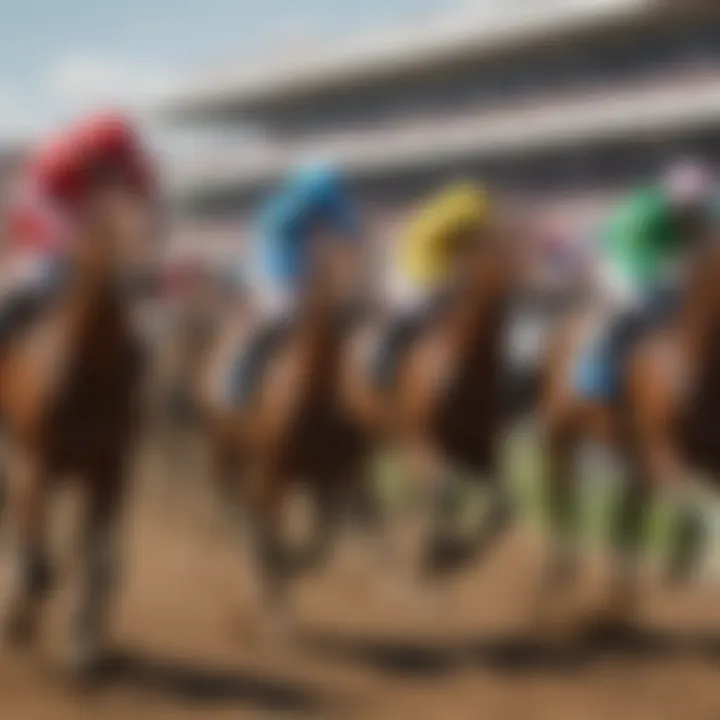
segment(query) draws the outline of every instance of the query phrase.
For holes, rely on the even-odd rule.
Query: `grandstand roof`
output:
[[[712,77],[694,82],[680,82],[673,86],[633,87],[617,92],[579,99],[557,100],[544,106],[532,106],[521,111],[517,109],[502,109],[479,116],[457,117],[440,132],[435,128],[399,129],[384,137],[373,134],[364,142],[356,136],[342,143],[337,139],[320,142],[315,149],[316,154],[336,160],[357,176],[374,176],[466,158],[490,159],[539,150],[549,150],[585,143],[602,142],[617,138],[645,137],[650,133],[664,134],[712,126],[720,120],[720,83]],[[234,153],[224,150],[221,157],[207,157],[201,167],[196,164],[184,169],[178,165],[169,175],[174,190],[180,194],[248,187],[276,180],[297,158],[289,149],[269,146],[253,155],[243,148]],[[432,133],[432,142],[428,141],[428,133]]]
[[[594,27],[604,22],[612,23],[640,16],[656,6],[668,4],[668,0],[517,0],[513,2],[487,2],[464,13],[434,19],[431,24],[395,28],[384,33],[337,45],[314,42],[313,48],[264,58],[227,69],[218,69],[198,77],[166,99],[161,110],[174,118],[200,117],[223,109],[246,110],[282,99],[301,98],[306,94],[355,82],[371,82],[454,60],[483,54],[537,37],[541,38],[564,29]]]

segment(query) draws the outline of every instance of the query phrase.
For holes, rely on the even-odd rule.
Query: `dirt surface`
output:
[[[261,641],[253,599],[247,595],[254,583],[246,560],[225,531],[208,493],[177,478],[175,485],[157,482],[158,466],[149,460],[138,476],[137,492],[129,504],[124,547],[124,573],[114,629],[118,650],[114,670],[104,685],[81,692],[68,686],[57,669],[72,594],[63,587],[48,609],[41,646],[24,656],[4,651],[0,657],[0,718],[11,720],[242,718],[258,717],[463,719],[634,720],[713,720],[720,717],[720,619],[716,592],[653,594],[641,626],[631,638],[614,643],[578,639],[559,648],[523,636],[530,612],[536,564],[531,542],[519,533],[508,539],[483,567],[468,573],[455,583],[434,613],[406,591],[391,592],[367,554],[348,545],[328,571],[303,583],[296,593],[297,634],[291,646],[274,648]],[[58,561],[64,586],[72,587],[73,569],[68,519],[60,518],[57,546],[62,548]]]

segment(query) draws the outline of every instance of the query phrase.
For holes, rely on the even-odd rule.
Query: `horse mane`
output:
[[[517,260],[510,243],[514,240],[505,227],[495,226],[488,230],[487,236],[471,261],[474,266],[469,269],[445,314],[450,330],[456,332],[460,336],[459,343],[466,346],[465,357],[474,356],[478,353],[487,357],[488,343],[492,340],[493,334],[501,330],[504,314],[515,287],[515,264]]]
[[[86,250],[80,249],[78,254],[70,257],[71,271],[75,275],[68,282],[57,304],[58,317],[66,334],[66,346],[72,350],[68,358],[78,372],[91,372],[98,362],[98,370],[112,357],[127,358],[129,346],[134,343],[132,324],[117,271],[116,263],[108,259],[97,264],[84,258],[82,254]],[[116,232],[113,228],[101,224],[85,228],[83,234],[76,238],[78,244],[107,243],[110,249],[115,239],[102,233]],[[89,252],[103,252],[92,248]]]

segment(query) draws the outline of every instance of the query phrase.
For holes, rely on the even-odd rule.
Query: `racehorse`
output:
[[[8,516],[13,526],[13,571],[2,625],[8,640],[26,646],[36,635],[39,613],[51,587],[52,572],[47,551],[47,514],[60,477],[69,473],[76,477],[86,503],[81,548],[82,586],[74,618],[69,655],[70,668],[83,677],[99,668],[103,659],[107,621],[116,578],[118,526],[127,486],[128,462],[138,422],[140,371],[140,344],[131,320],[126,291],[126,260],[135,250],[134,243],[145,236],[150,220],[131,197],[114,187],[98,192],[81,212],[69,251],[66,285],[52,304],[10,338],[0,353],[0,409],[10,442]]]
[[[575,575],[578,561],[572,546],[574,515],[572,498],[578,449],[584,440],[592,440],[616,452],[628,471],[613,536],[618,552],[608,593],[598,619],[605,628],[623,629],[636,603],[637,556],[646,512],[655,491],[667,492],[679,509],[677,552],[669,564],[669,579],[682,579],[690,569],[690,549],[702,540],[701,518],[687,486],[690,468],[716,476],[720,474],[720,412],[720,251],[715,243],[703,243],[691,264],[683,297],[662,327],[652,327],[638,342],[621,370],[620,397],[606,402],[585,400],[576,393],[570,383],[573,368],[593,323],[587,314],[566,319],[553,340],[546,367],[540,411],[546,453],[550,511],[556,535],[546,572],[546,590],[566,585]]]
[[[374,446],[397,453],[416,487],[430,488],[430,513],[433,529],[423,542],[421,571],[435,577],[462,566],[488,546],[509,525],[510,505],[504,484],[500,482],[499,458],[501,433],[507,422],[505,387],[507,364],[505,340],[511,308],[524,279],[525,259],[521,250],[519,229],[500,216],[475,238],[455,289],[437,305],[400,356],[394,386],[389,392],[379,390],[367,368],[367,348],[372,345],[373,328],[360,330],[350,348],[343,384],[347,406]],[[495,480],[492,506],[481,530],[469,538],[459,538],[452,527],[457,508],[457,482],[460,473],[471,473],[474,480],[485,475]]]
[[[249,527],[271,625],[271,635],[280,640],[285,639],[287,585],[300,572],[315,567],[326,557],[344,498],[358,475],[362,457],[360,437],[342,411],[338,390],[341,359],[348,312],[343,300],[346,288],[328,247],[323,246],[300,296],[291,322],[277,348],[267,360],[248,404],[238,409],[218,401],[217,380],[226,376],[236,360],[237,350],[250,326],[247,317],[232,317],[208,363],[204,384],[204,405],[215,441],[218,478],[231,510],[241,510]],[[294,481],[305,481],[314,493],[319,513],[314,540],[301,551],[292,552],[282,539],[282,511]]]

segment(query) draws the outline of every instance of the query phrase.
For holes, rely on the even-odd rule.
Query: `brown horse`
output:
[[[666,327],[648,332],[631,352],[623,373],[623,397],[616,403],[587,402],[576,395],[570,385],[571,370],[590,327],[589,316],[570,318],[560,329],[551,345],[540,412],[546,448],[550,512],[556,535],[546,575],[547,588],[552,589],[569,582],[577,570],[572,493],[574,486],[577,450],[583,440],[593,440],[616,452],[628,471],[613,534],[619,559],[600,618],[614,627],[625,623],[635,602],[637,560],[644,518],[654,492],[667,491],[680,510],[678,553],[669,564],[670,578],[682,577],[689,569],[688,549],[700,540],[701,525],[698,510],[686,485],[690,468],[716,475],[720,474],[720,436],[717,430],[720,417],[720,250],[711,243],[698,252],[689,274],[685,295],[675,316],[668,319]]]
[[[101,658],[109,606],[115,582],[118,522],[127,484],[127,466],[138,421],[139,345],[130,318],[123,280],[124,260],[136,240],[145,239],[145,206],[118,187],[98,191],[83,210],[69,255],[70,269],[68,281],[59,299],[4,347],[0,359],[0,407],[11,444],[8,508],[14,531],[12,579],[3,621],[8,639],[25,644],[33,639],[40,609],[50,587],[51,570],[47,553],[47,515],[53,491],[61,475],[75,475],[86,501],[81,550],[82,586],[74,622],[69,658],[72,669],[82,674],[96,669]]]
[[[458,538],[451,529],[456,503],[456,482],[459,471],[500,481],[499,454],[501,433],[506,424],[504,387],[507,367],[505,354],[509,312],[522,283],[524,264],[517,229],[508,226],[501,219],[469,240],[470,253],[454,291],[418,333],[401,357],[394,389],[386,393],[379,390],[369,376],[366,359],[368,342],[373,343],[365,330],[359,333],[353,345],[344,384],[347,405],[377,448],[389,448],[398,453],[410,475],[423,487],[431,487],[432,531],[420,565],[433,576],[462,566],[489,544],[508,524],[510,507],[503,483],[497,481],[491,512],[481,531],[471,538]]]
[[[215,439],[217,466],[223,491],[235,510],[241,509],[248,522],[274,631],[284,626],[287,583],[300,571],[316,566],[326,555],[338,517],[338,507],[353,480],[357,479],[362,455],[360,439],[342,411],[338,390],[343,343],[345,334],[344,284],[331,250],[325,248],[317,253],[315,272],[302,293],[290,328],[264,368],[249,404],[241,410],[226,407],[217,402],[216,379],[225,376],[253,322],[248,317],[232,318],[210,361],[205,378],[205,406]],[[293,482],[305,481],[314,493],[318,509],[318,526],[314,540],[304,552],[290,552],[282,539],[282,512]]]

